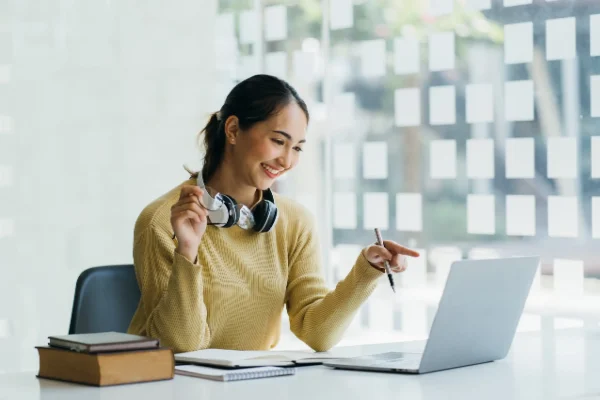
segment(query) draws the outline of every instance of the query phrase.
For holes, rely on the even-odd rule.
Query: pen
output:
[[[384,264],[386,273],[388,277],[391,287],[395,294],[395,286],[390,266],[388,261],[384,259]],[[380,232],[378,228],[374,229],[377,241],[377,244],[383,247],[384,247],[383,240]]]

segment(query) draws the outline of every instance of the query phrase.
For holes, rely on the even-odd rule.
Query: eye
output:
[[[295,149],[297,152],[301,152],[304,150],[302,148],[298,147],[294,147],[294,151]]]
[[[271,140],[279,145],[284,145],[284,141],[280,139],[273,139]]]

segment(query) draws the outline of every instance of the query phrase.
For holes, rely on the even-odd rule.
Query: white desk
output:
[[[17,373],[0,375],[0,399],[88,400],[105,399],[147,400],[192,399],[244,399],[261,400],[273,398],[283,399],[437,399],[522,399],[526,400],[559,398],[584,400],[600,398],[600,330],[568,330],[518,334],[507,359],[497,362],[422,375],[413,375],[335,370],[320,366],[298,368],[296,376],[224,383],[188,377],[178,376],[169,381],[98,388],[35,378],[35,372]],[[333,350],[341,355],[369,354],[393,350],[415,351],[422,349],[423,341],[341,348]]]

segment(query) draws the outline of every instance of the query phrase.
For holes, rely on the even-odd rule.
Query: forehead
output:
[[[301,107],[296,103],[292,102],[281,109],[278,113],[274,115],[266,121],[265,120],[267,127],[271,130],[280,130],[290,134],[295,141],[305,139],[307,126],[307,119],[305,114]]]

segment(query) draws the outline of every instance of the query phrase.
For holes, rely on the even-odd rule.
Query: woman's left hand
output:
[[[389,262],[391,270],[397,273],[405,271],[407,267],[407,260],[405,256],[418,257],[419,253],[413,250],[400,245],[394,241],[384,240],[383,242],[384,246],[374,244],[367,247],[362,250],[364,256],[369,262],[371,266],[385,273],[384,260]]]

